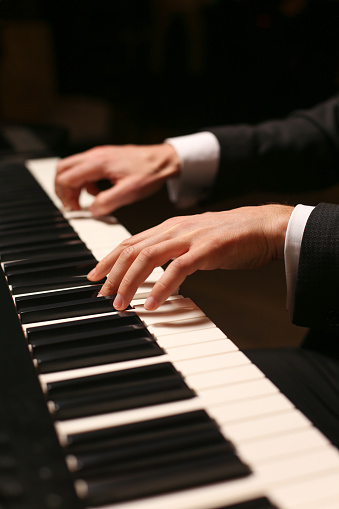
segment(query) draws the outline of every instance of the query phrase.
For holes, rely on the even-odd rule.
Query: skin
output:
[[[105,215],[121,207],[151,195],[162,187],[166,179],[178,175],[180,162],[177,153],[171,145],[165,143],[160,145],[139,146],[133,145],[115,146],[111,145],[98,147],[89,150],[63,159],[58,163],[55,181],[55,191],[65,207],[74,210],[80,210],[79,199],[82,189],[86,189],[91,194],[96,197],[90,209],[94,217]],[[109,180],[112,185],[108,190],[99,191],[95,183],[102,179]]]
[[[89,273],[88,278],[93,281],[98,280],[108,274],[107,280],[98,295],[108,295],[117,294],[113,306],[118,310],[126,309],[137,289],[147,278],[155,267],[171,262],[160,279],[154,286],[145,303],[145,310],[156,310],[185,279],[189,275],[198,270],[211,270],[219,268],[229,270],[255,268],[269,264],[272,260],[283,259],[286,229],[293,207],[275,204],[251,207],[245,207],[227,211],[206,213],[197,215],[171,218],[157,226],[132,237],[123,242],[110,253]]]

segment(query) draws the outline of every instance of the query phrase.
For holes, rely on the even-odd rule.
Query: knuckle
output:
[[[135,257],[135,247],[130,245],[125,247],[124,247],[120,255],[121,260],[124,262],[128,262],[134,259]]]
[[[155,253],[155,247],[153,246],[147,246],[149,247],[145,247],[141,252],[139,256],[141,262],[143,262],[143,261],[147,263],[148,262],[154,257]]]
[[[173,260],[170,265],[171,270],[177,273],[186,273],[187,271],[187,261],[182,257],[180,257]]]

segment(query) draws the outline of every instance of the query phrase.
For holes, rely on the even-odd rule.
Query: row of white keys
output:
[[[140,421],[184,411],[204,408],[218,423],[227,438],[231,439],[236,446],[241,458],[253,467],[255,474],[253,478],[225,484],[220,492],[216,489],[218,504],[243,499],[244,495],[251,496],[258,492],[270,492],[273,499],[277,486],[281,508],[292,508],[297,507],[282,488],[293,483],[295,491],[306,482],[312,483],[314,479],[325,478],[328,473],[339,476],[339,458],[337,452],[311,424],[263,375],[232,342],[187,299],[180,298],[166,303],[159,311],[159,324],[155,312],[149,315],[148,329],[156,335],[159,344],[165,348],[168,354],[164,360],[170,360],[199,396],[188,402],[181,402],[55,423],[61,438],[77,432]],[[91,374],[91,370],[79,370],[40,376],[43,383]],[[124,369],[141,363],[131,362],[93,368],[95,373]],[[139,304],[135,308],[147,324],[147,314]],[[163,498],[155,497],[160,508],[167,507]],[[183,311],[178,311],[184,319],[177,321],[175,309],[178,305]],[[210,507],[210,493],[207,489],[206,494],[206,507]],[[178,498],[178,507],[195,507],[195,505],[183,505],[182,499]],[[200,492],[190,490],[193,498],[202,496]],[[173,321],[170,320],[170,308],[173,308]],[[140,501],[130,506],[138,509]],[[319,454],[323,461],[314,461]],[[151,360],[143,360],[143,365]]]
[[[253,467],[256,474],[249,479],[219,484],[213,487],[201,488],[121,505],[125,508],[166,508],[175,506],[195,509],[212,507],[216,504],[242,501],[248,497],[267,493],[283,509],[311,509],[320,506],[324,509],[328,509],[339,500],[339,462],[338,453],[311,424],[262,374],[201,312],[186,313],[189,306],[187,299],[180,299],[183,309],[179,302],[171,301],[156,313],[146,313],[140,304],[136,304],[136,311],[169,354],[161,359],[149,359],[75,370],[68,372],[41,375],[42,384],[52,380],[64,379],[170,360],[199,396],[188,402],[173,403],[147,408],[55,423],[61,438],[75,432],[143,420],[197,408],[204,408],[218,423],[227,438],[234,442],[241,457]],[[84,216],[76,218],[70,214],[71,224],[96,257],[100,258],[112,248],[112,243],[105,243],[113,226],[103,221],[101,230],[92,227],[93,221]],[[119,242],[129,235],[120,224],[113,227]],[[177,305],[182,309],[172,312]]]

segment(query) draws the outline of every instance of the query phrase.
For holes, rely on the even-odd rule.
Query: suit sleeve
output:
[[[333,333],[339,333],[339,205],[321,203],[312,211],[306,224],[302,240],[296,284],[293,317],[293,324]]]
[[[218,172],[211,192],[210,199],[217,200],[251,191],[307,191],[328,187],[338,182],[339,178],[339,95],[309,110],[295,112],[285,119],[269,121],[253,126],[245,125],[218,127],[209,129],[218,139],[220,146],[220,158]]]

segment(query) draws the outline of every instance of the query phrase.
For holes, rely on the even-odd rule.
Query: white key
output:
[[[288,483],[280,487],[274,488],[274,495],[278,503],[290,507],[299,507],[306,504],[318,502],[318,507],[322,509],[322,500],[337,499],[339,502],[339,469],[325,472],[321,475],[311,475],[308,479],[298,482],[294,482]]]
[[[197,397],[188,400],[79,419],[57,422],[56,428],[61,440],[67,439],[67,434],[144,420],[203,408],[216,420],[225,436],[233,441],[240,455],[252,466],[254,473],[247,478],[121,504],[115,504],[113,509],[169,509],[175,507],[182,509],[209,509],[266,495],[281,509],[337,509],[339,498],[339,453],[278,390],[196,306],[190,300],[175,296],[154,312],[146,312],[143,307],[144,299],[163,272],[159,267],[138,290],[134,300],[135,310],[167,352],[164,356],[41,375],[40,379],[43,386],[50,381],[124,369],[137,366],[171,361],[197,393]],[[98,261],[129,235],[128,231],[112,217],[93,220],[89,212],[85,210],[80,212],[64,212],[65,215]],[[54,192],[54,182],[56,159],[31,161],[29,165],[31,170],[58,208],[62,210],[61,204]],[[81,198],[83,207],[88,207],[94,198],[84,192]]]

